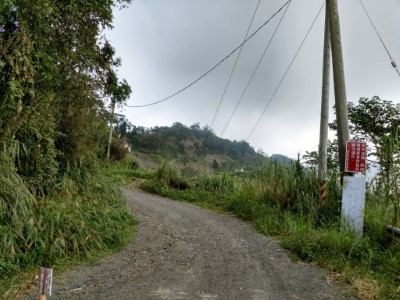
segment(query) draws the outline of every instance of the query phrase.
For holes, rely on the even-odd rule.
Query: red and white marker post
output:
[[[342,219],[346,222],[345,224],[349,225],[352,230],[361,235],[363,234],[364,216],[366,185],[366,180],[365,176],[366,168],[367,144],[363,142],[348,141],[346,144],[346,158],[345,173],[355,173],[356,176],[344,176],[342,198]]]

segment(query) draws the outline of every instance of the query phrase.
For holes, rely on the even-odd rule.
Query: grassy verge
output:
[[[133,237],[135,220],[130,214],[119,190],[123,176],[116,176],[108,175],[113,168],[104,166],[89,170],[81,169],[79,173],[67,174],[60,179],[58,187],[47,193],[46,197],[39,197],[33,194],[28,185],[12,170],[1,161],[0,170],[0,294],[5,299],[14,297],[17,292],[32,288],[37,282],[31,281],[39,266],[53,267],[57,271],[65,269],[69,265],[84,261],[91,261],[103,254],[120,249]]]
[[[259,173],[245,174],[229,174],[225,173],[213,176],[207,175],[189,178],[181,176],[177,170],[167,164],[161,165],[151,178],[141,184],[141,188],[151,193],[155,193],[175,199],[194,203],[200,206],[233,213],[242,219],[252,222],[257,229],[264,234],[278,238],[283,246],[291,251],[296,259],[308,262],[315,262],[331,271],[330,279],[350,284],[361,299],[400,299],[400,247],[385,233],[385,226],[390,221],[391,209],[386,203],[379,200],[375,194],[368,193],[365,214],[365,233],[363,237],[359,237],[351,231],[342,229],[340,221],[340,191],[337,182],[330,183],[327,201],[322,203],[317,192],[318,183],[313,172],[304,168],[298,163],[288,166],[269,162]]]

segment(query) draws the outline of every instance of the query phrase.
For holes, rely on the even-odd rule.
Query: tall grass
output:
[[[290,165],[267,161],[258,172],[239,174],[231,174],[225,173],[214,176],[206,175],[195,177],[182,177],[176,169],[165,163],[152,178],[142,184],[142,188],[148,191],[177,199],[194,202],[202,206],[221,209],[232,212],[242,219],[252,222],[260,232],[278,237],[285,248],[290,249],[298,259],[316,262],[332,271],[338,273],[341,280],[352,284],[358,295],[364,299],[400,299],[400,248],[385,231],[385,227],[393,216],[393,206],[389,200],[383,200],[382,196],[371,191],[367,195],[365,214],[365,233],[363,238],[351,231],[343,228],[340,220],[341,194],[339,181],[331,180],[328,185],[328,198],[322,202],[318,192],[319,183],[313,170],[305,168],[297,161]],[[185,189],[179,189],[176,184],[170,182],[185,182]]]
[[[221,173],[216,175],[204,175],[197,177],[193,180],[194,188],[211,192],[216,192],[220,193],[225,192],[231,192],[235,191],[237,187],[233,178],[226,172]]]
[[[13,292],[8,290],[7,283],[12,282],[13,278],[24,271],[41,266],[52,267],[61,259],[70,257],[79,258],[89,258],[98,250],[118,249],[127,243],[132,233],[134,221],[122,199],[119,189],[119,184],[107,175],[106,170],[99,168],[89,171],[81,167],[80,172],[72,174],[67,173],[60,179],[57,187],[50,191],[46,197],[38,198],[33,196],[29,187],[10,165],[4,159],[0,161],[0,295],[7,295]]]
[[[13,275],[19,268],[12,262],[17,258],[21,244],[24,248],[32,244],[32,239],[25,237],[25,233],[31,233],[31,224],[34,219],[34,213],[31,208],[38,204],[37,202],[16,172],[12,169],[7,161],[0,159],[0,240],[1,244],[0,251],[0,276],[3,277]]]

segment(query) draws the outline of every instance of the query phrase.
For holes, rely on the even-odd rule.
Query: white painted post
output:
[[[365,199],[366,187],[366,183],[365,176],[363,175],[360,177],[344,176],[343,181],[342,204],[342,220],[347,223],[342,224],[345,225],[350,226],[350,228],[360,235],[363,235],[364,215]]]

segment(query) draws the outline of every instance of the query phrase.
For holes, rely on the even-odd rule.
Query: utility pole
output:
[[[345,83],[344,70],[343,57],[341,41],[340,25],[337,0],[327,0],[327,4],[329,13],[329,19],[331,43],[333,66],[335,99],[336,112],[338,137],[340,166],[341,177],[343,177],[345,170],[346,143],[350,137],[349,133],[348,116],[347,100]]]
[[[322,184],[326,180],[327,176],[327,157],[328,135],[329,111],[329,88],[330,72],[331,48],[330,39],[329,16],[329,10],[328,5],[326,5],[325,20],[324,46],[323,61],[323,77],[322,86],[321,109],[320,129],[319,150],[319,156],[318,177]]]
[[[115,101],[112,101],[112,108],[111,119],[110,123],[109,136],[108,140],[107,149],[106,160],[109,161],[110,159],[110,151],[112,139],[113,128],[114,118],[115,105]]]
[[[338,0],[327,0],[329,15],[330,32],[334,79],[335,102],[337,122],[337,131],[339,147],[339,152],[340,168],[342,188],[342,205],[341,209],[342,221],[342,228],[345,229],[349,226],[360,235],[363,235],[365,196],[366,186],[364,176],[353,177],[351,174],[363,172],[357,163],[361,158],[361,153],[366,154],[366,144],[354,142],[349,142],[350,153],[356,153],[356,155],[351,154],[348,158],[350,160],[348,168],[346,166],[346,145],[350,138],[349,129],[347,100],[345,84],[343,56],[342,49],[338,5]],[[351,148],[360,150],[351,151]],[[350,168],[351,162],[354,168]],[[345,174],[347,169],[349,173]]]

